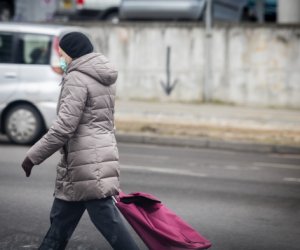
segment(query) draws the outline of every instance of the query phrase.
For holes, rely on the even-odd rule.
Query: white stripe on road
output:
[[[254,165],[252,166],[259,167],[265,167],[278,168],[285,169],[300,170],[300,165],[294,165],[286,164],[274,163],[260,162],[256,162],[252,164]]]
[[[300,178],[286,177],[282,180],[289,182],[293,182],[300,183]]]
[[[242,168],[237,166],[231,165],[226,165],[224,168],[227,170],[241,170]]]
[[[141,166],[125,165],[121,165],[121,169],[132,171],[133,171],[152,172],[157,173],[167,174],[184,176],[203,177],[207,177],[207,174],[196,172],[188,171],[184,170],[180,170],[167,168],[162,168],[146,166]]]

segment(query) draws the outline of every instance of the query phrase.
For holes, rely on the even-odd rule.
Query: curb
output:
[[[275,145],[261,144],[246,142],[231,141],[227,141],[217,140],[209,138],[194,138],[174,136],[156,135],[143,134],[133,133],[126,133],[118,132],[116,135],[117,141],[123,143],[153,144],[155,145],[170,146],[185,147],[198,148],[217,149],[239,151],[244,152],[267,153],[293,154],[300,154],[300,147],[295,146]]]
[[[216,149],[236,151],[244,152],[265,153],[295,154],[300,154],[300,147],[294,146],[276,145],[260,144],[247,142],[228,141],[224,141],[207,138],[196,138],[180,137],[178,136],[174,137],[162,135],[155,135],[132,133],[124,133],[118,132],[116,135],[117,141],[121,143],[127,143],[148,144],[166,146],[188,147],[193,148],[199,148]],[[9,143],[6,137],[0,136],[1,141],[5,143]]]

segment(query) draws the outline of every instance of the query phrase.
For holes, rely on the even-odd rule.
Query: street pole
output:
[[[277,14],[277,19],[278,23],[287,24],[291,24],[300,23],[300,1],[298,0],[278,0],[277,10],[278,16]]]
[[[206,102],[211,100],[212,79],[212,27],[212,8],[213,0],[206,0],[205,22],[205,41],[204,45],[205,59],[205,66],[204,64],[205,72],[204,86],[203,93],[203,101]]]
[[[257,21],[260,23],[264,23],[265,21],[265,0],[256,0],[256,9]]]

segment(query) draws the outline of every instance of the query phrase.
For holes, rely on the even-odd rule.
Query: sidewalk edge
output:
[[[295,146],[279,145],[274,145],[253,143],[249,142],[229,141],[225,141],[208,138],[193,138],[181,136],[176,136],[156,135],[137,133],[131,133],[117,132],[116,137],[118,142],[128,143],[149,144],[168,146],[188,147],[197,148],[220,149],[246,152],[267,153],[297,154],[300,154],[300,147]]]

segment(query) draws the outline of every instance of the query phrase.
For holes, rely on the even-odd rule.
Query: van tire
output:
[[[24,145],[32,144],[38,140],[42,136],[45,131],[45,127],[44,124],[43,119],[39,112],[36,108],[31,105],[27,104],[20,104],[12,107],[6,114],[4,124],[5,128],[5,132],[8,137],[12,142],[17,144]]]
[[[110,12],[104,16],[104,20],[111,23],[116,24],[118,24],[120,21],[119,15],[118,11],[114,11]]]

